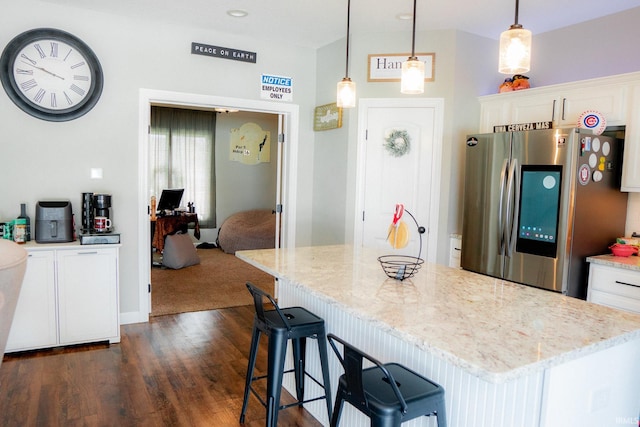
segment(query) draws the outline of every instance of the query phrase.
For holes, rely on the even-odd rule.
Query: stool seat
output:
[[[329,420],[332,414],[331,396],[324,320],[302,307],[280,308],[270,295],[250,283],[245,284],[254,298],[255,312],[251,346],[247,371],[243,404],[239,423],[244,422],[250,392],[254,394],[267,410],[266,427],[276,427],[279,410],[323,399],[325,399]],[[305,368],[306,344],[307,337],[317,340],[323,379],[322,383],[308,373]],[[297,402],[289,405],[280,405],[280,400],[283,374],[293,372],[295,376]],[[263,333],[268,337],[268,360],[267,375],[253,377],[260,337]],[[324,395],[304,400],[305,379],[307,376],[324,390]],[[294,368],[284,372],[287,344],[291,339],[294,362]],[[266,400],[262,398],[253,387],[253,382],[265,378],[267,382]],[[274,307],[269,310],[265,309],[265,299]]]
[[[370,418],[372,427],[398,427],[404,422],[422,416],[437,415],[437,427],[446,427],[444,390],[441,386],[404,366],[397,363],[382,363],[332,334],[328,334],[327,338],[345,371],[338,381],[338,388],[331,423],[332,427],[338,426],[344,400]],[[369,360],[374,366],[363,369],[363,359]],[[344,356],[338,349],[335,342],[342,344]]]

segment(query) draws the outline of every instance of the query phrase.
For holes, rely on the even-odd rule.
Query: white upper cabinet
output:
[[[625,140],[623,170],[621,188],[623,191],[640,192],[640,82],[629,87],[629,98],[627,116],[627,125],[625,131]]]
[[[479,133],[493,132],[494,126],[539,122],[551,122],[554,128],[578,127],[580,115],[590,110],[600,112],[606,120],[608,126],[616,126],[625,125],[625,142],[621,190],[640,192],[640,169],[636,165],[640,164],[640,73],[631,73],[622,75],[530,89],[480,97],[481,112]]]

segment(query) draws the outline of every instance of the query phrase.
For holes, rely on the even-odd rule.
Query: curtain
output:
[[[215,156],[214,141],[216,117],[214,112],[152,106],[151,113],[150,144],[149,151],[149,175],[150,195],[155,195],[158,201],[163,189],[176,188],[185,188],[181,205],[186,207],[189,202],[194,204],[200,226],[204,228],[216,228]]]

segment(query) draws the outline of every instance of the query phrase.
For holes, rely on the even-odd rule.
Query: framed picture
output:
[[[316,107],[314,113],[314,131],[321,131],[339,128],[342,126],[342,108],[339,108],[336,103],[332,103]]]
[[[411,55],[407,53],[405,54],[372,54],[368,55],[368,82],[399,82],[401,79],[402,64]],[[435,53],[416,53],[417,59],[425,63],[425,80],[430,82],[435,81]]]

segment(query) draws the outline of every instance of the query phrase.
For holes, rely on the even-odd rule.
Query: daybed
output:
[[[250,210],[233,214],[224,221],[221,226],[218,235],[218,245],[225,253],[234,254],[238,250],[261,249],[275,248],[275,225],[276,215],[270,210]]]

